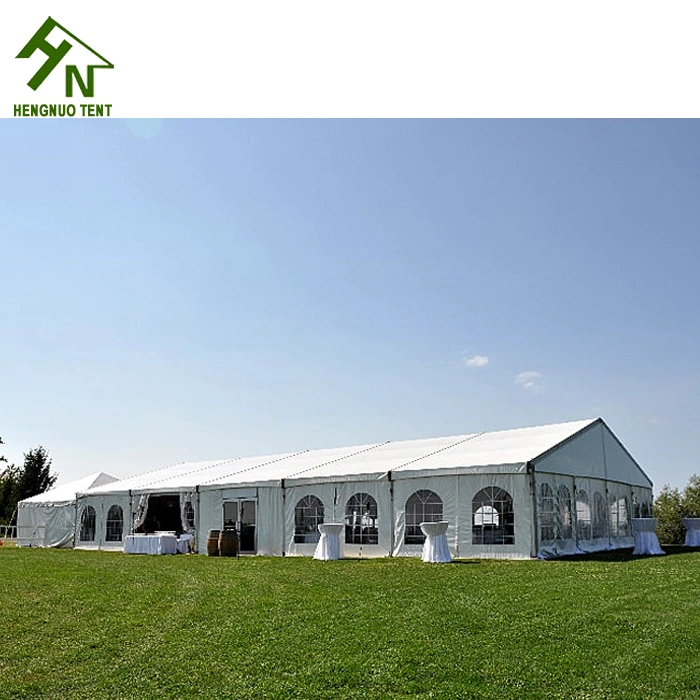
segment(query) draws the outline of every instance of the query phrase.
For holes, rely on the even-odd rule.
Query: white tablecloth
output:
[[[193,551],[192,547],[193,535],[188,533],[182,533],[178,539],[178,543],[177,548],[179,553],[187,554]]]
[[[633,555],[643,555],[647,554],[656,555],[660,555],[665,554],[659,543],[656,533],[657,522],[657,518],[632,518],[631,522],[635,537],[635,547],[633,551]]]
[[[446,534],[448,527],[448,521],[441,521],[437,522],[424,522],[420,524],[421,529],[426,536],[426,539],[423,546],[422,560],[425,562],[446,563],[451,561],[451,557],[447,540]]]
[[[178,551],[178,539],[173,535],[130,535],[125,537],[124,544],[124,552],[128,554],[176,554]]]
[[[682,522],[686,530],[685,545],[691,547],[700,547],[700,518],[684,518]]]
[[[340,536],[344,529],[344,524],[340,523],[325,523],[317,525],[320,533],[320,538],[314,553],[314,559],[323,560],[336,560],[341,558]]]

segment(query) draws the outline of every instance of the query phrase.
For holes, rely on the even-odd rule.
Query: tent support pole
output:
[[[285,530],[286,522],[286,488],[284,479],[280,479],[280,483],[282,494],[282,556],[284,557],[286,554],[285,547],[286,549],[286,534]]]
[[[391,527],[391,535],[389,557],[392,557],[394,550],[396,537],[395,528],[395,519],[394,496],[394,490],[391,471],[387,471],[387,477],[389,484],[390,507]]]
[[[526,470],[530,487],[532,506],[532,531],[533,535],[532,539],[533,545],[533,549],[531,553],[532,558],[536,558],[539,548],[538,516],[537,509],[537,492],[535,480],[535,472],[533,462],[526,462]]]
[[[196,503],[195,519],[194,523],[195,527],[194,538],[194,546],[193,548],[195,553],[199,553],[199,547],[198,543],[200,528],[200,495],[199,484],[195,485]]]

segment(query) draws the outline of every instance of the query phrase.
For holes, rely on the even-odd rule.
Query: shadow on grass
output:
[[[467,564],[476,565],[484,563],[484,559],[454,559],[449,563],[454,564],[458,564],[462,565]]]
[[[590,561],[613,562],[630,562],[644,559],[673,557],[694,554],[700,550],[679,545],[661,545],[666,554],[664,555],[632,555],[633,548],[629,548],[580,554],[553,558],[547,561],[568,562]]]

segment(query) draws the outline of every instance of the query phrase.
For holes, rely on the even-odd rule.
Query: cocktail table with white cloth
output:
[[[183,554],[187,554],[193,552],[193,535],[189,533],[182,533],[178,538],[178,552]]]
[[[682,522],[686,529],[685,546],[692,547],[700,547],[700,518],[683,518]]]
[[[436,522],[426,522],[420,523],[420,527],[426,538],[423,547],[422,559],[424,562],[441,563],[446,563],[451,562],[451,557],[447,540],[446,534],[448,527],[448,521],[440,521]]]
[[[176,554],[178,551],[178,541],[176,535],[166,534],[138,534],[125,536],[123,551],[128,554],[151,554],[155,555],[164,554]]]
[[[323,523],[318,525],[318,529],[320,533],[320,538],[316,547],[313,558],[319,560],[336,560],[341,558],[340,536],[344,529],[344,524],[340,523]]]
[[[633,555],[663,555],[665,552],[660,545],[656,534],[657,518],[632,518],[631,522],[635,537],[635,547],[633,551]]]

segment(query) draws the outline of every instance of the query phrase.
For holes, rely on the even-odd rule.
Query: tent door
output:
[[[240,549],[241,553],[248,553],[255,554],[257,550],[256,543],[256,502],[251,500],[240,501],[240,525],[239,529],[240,537]]]
[[[254,554],[257,552],[256,539],[256,518],[257,504],[255,500],[250,500],[238,499],[234,501],[228,501],[224,503],[224,528],[235,528],[239,535],[239,546],[241,554]]]

